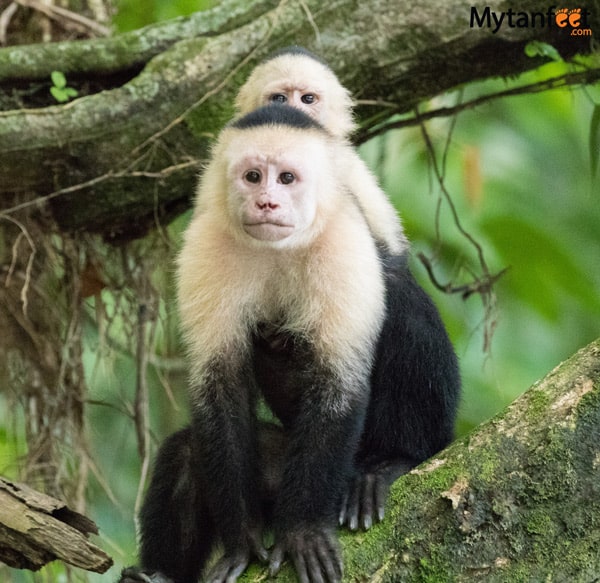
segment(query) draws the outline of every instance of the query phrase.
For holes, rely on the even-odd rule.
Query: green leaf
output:
[[[512,266],[509,275],[511,285],[517,296],[547,320],[557,322],[561,316],[562,310],[561,294],[566,293],[592,313],[600,311],[600,300],[593,284],[593,278],[589,272],[588,266],[570,252],[566,242],[556,237],[544,224],[543,220],[529,222],[525,216],[498,215],[482,221],[485,231],[501,256],[505,265]]]
[[[54,86],[55,87],[60,89],[66,87],[66,80],[65,76],[62,72],[58,71],[52,71],[51,75],[51,79]]]
[[[525,50],[526,55],[531,58],[540,56],[546,58],[559,62],[563,60],[560,55],[558,51],[550,44],[538,41],[531,41],[526,45]]]
[[[70,87],[66,87],[64,90],[65,94],[69,97],[77,97],[78,93],[79,92],[75,89]]]
[[[589,144],[590,160],[592,176],[592,180],[596,178],[600,161],[600,104],[596,104],[593,111],[591,120],[590,129]]]
[[[51,86],[50,91],[52,95],[58,102],[63,103],[69,100],[69,96],[68,96],[66,91],[63,89],[56,87],[52,87]]]

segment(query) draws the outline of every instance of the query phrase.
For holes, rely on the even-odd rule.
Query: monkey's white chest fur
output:
[[[209,214],[197,215],[188,229],[179,259],[178,279],[179,305],[182,324],[190,351],[194,374],[201,374],[204,363],[217,355],[246,348],[252,332],[259,322],[276,322],[288,331],[313,338],[319,349],[341,364],[359,358],[368,358],[380,329],[384,311],[384,290],[381,269],[374,244],[367,229],[353,214],[341,211],[337,218],[309,247],[298,249],[281,249],[263,248],[247,245],[214,227]]]

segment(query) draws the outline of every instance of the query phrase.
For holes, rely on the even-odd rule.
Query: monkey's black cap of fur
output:
[[[254,110],[231,123],[229,127],[242,130],[271,125],[281,125],[299,129],[316,129],[321,131],[325,131],[321,125],[299,109],[286,105],[273,103]]]

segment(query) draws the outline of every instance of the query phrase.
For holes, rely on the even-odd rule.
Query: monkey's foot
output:
[[[415,464],[403,459],[381,463],[360,472],[350,482],[343,501],[339,517],[340,527],[345,525],[354,532],[360,528],[367,530],[376,522],[383,520],[385,512],[385,505],[391,484],[400,476],[408,472]]]
[[[127,567],[122,572],[118,583],[173,583],[172,579],[164,575],[160,572],[147,570],[136,567]]]
[[[275,576],[279,571],[285,555],[289,554],[295,567],[300,583],[341,583],[343,568],[341,555],[335,534],[331,530],[324,528],[312,527],[286,533],[276,542],[271,553],[270,566],[269,572],[271,576]]]
[[[231,583],[236,581],[246,569],[250,561],[251,557],[255,556],[262,562],[267,562],[269,559],[268,551],[264,548],[262,541],[262,537],[259,529],[251,529],[247,534],[247,544],[233,552],[225,553],[209,571],[206,575],[204,579],[207,583]]]

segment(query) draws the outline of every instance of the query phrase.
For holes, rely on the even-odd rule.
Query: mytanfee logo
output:
[[[571,36],[592,36],[592,31],[587,24],[590,13],[587,9],[581,7],[563,8],[550,7],[544,12],[532,12],[513,10],[512,8],[505,12],[501,11],[494,11],[489,5],[481,9],[472,5],[470,15],[470,27],[489,28],[494,35],[504,26],[511,28],[542,28],[554,26],[570,31]]]

